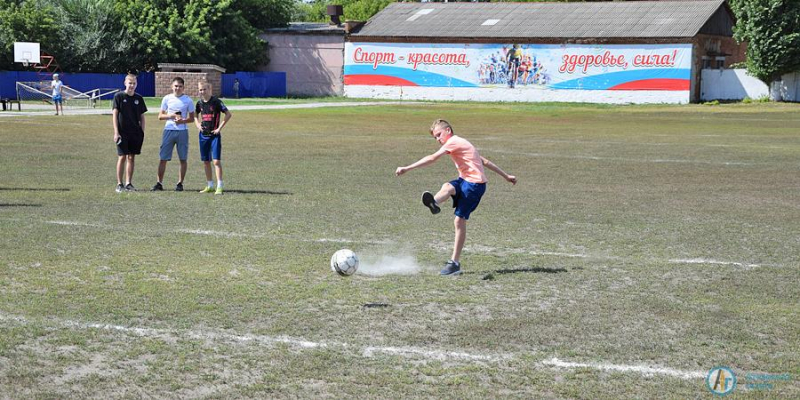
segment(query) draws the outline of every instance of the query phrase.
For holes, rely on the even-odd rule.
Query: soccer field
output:
[[[800,398],[800,105],[784,104],[648,106],[441,103],[235,112],[222,137],[226,195],[198,194],[205,181],[195,133],[190,134],[190,157],[185,192],[172,192],[178,173],[177,157],[168,164],[164,192],[146,191],[155,181],[162,124],[151,107],[142,154],[137,157],[133,193],[114,193],[116,156],[110,116],[31,116],[0,119],[0,255],[0,398],[545,398],[549,399],[712,398],[705,376],[715,367],[728,366],[738,379],[732,398]],[[487,193],[469,222],[461,277],[438,276],[453,247],[453,219],[449,204],[434,216],[420,203],[420,195],[457,176],[449,158],[397,178],[393,171],[439,148],[427,131],[435,118],[445,118],[484,155],[520,180],[514,187],[490,171]],[[354,249],[362,263],[356,275],[343,278],[330,270],[329,259],[338,248]]]

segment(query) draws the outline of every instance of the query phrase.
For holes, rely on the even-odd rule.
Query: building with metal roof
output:
[[[346,38],[344,75],[345,96],[467,100],[642,102],[682,103],[699,100],[700,70],[704,68],[722,68],[744,60],[744,47],[733,40],[734,15],[725,0],[539,3],[392,3]]]

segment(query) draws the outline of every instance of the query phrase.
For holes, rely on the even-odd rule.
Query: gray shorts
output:
[[[173,152],[173,147],[177,146],[177,151],[179,160],[186,161],[188,157],[188,148],[189,144],[188,135],[188,130],[170,130],[166,129],[163,131],[162,142],[160,149],[160,160],[167,161],[171,160]]]

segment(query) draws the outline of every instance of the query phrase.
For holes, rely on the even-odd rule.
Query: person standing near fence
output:
[[[53,103],[55,107],[55,115],[59,115],[59,107],[62,116],[63,114],[63,100],[62,96],[63,88],[63,83],[60,79],[57,73],[53,75],[53,79],[51,83],[52,91],[52,97]]]

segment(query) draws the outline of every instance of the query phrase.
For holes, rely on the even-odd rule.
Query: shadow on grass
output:
[[[280,191],[258,190],[249,190],[225,189],[224,193],[226,194],[230,193],[249,194],[259,194],[280,195],[293,195],[293,193],[285,191]]]
[[[26,188],[6,187],[0,187],[0,191],[68,191],[71,189],[67,188]]]
[[[42,207],[42,204],[35,204],[15,203],[0,203],[0,207]]]
[[[531,268],[504,269],[492,271],[495,273],[498,274],[526,273],[558,273],[567,272],[567,270],[563,268],[550,268],[535,267]]]
[[[558,273],[568,272],[568,270],[564,268],[553,268],[534,267],[530,268],[526,268],[504,269],[495,270],[488,273],[484,273],[481,279],[484,280],[495,280],[495,274],[499,275],[521,273],[549,273],[553,274]],[[473,274],[478,274],[482,272],[463,272],[462,274],[466,275]]]

